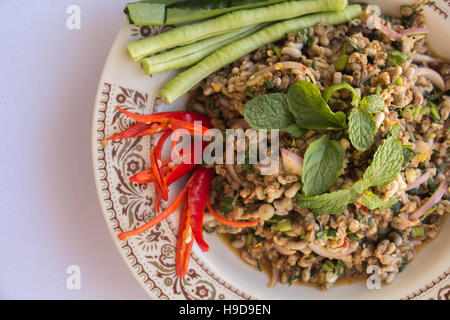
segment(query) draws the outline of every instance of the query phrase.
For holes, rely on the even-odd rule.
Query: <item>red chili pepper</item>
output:
[[[148,168],[130,177],[129,180],[135,182],[142,184],[146,184],[150,183],[154,181],[154,176],[152,168]],[[166,159],[162,164],[163,175],[165,176],[173,169],[168,167],[168,165],[171,161],[171,159]]]
[[[190,135],[195,135],[202,136],[206,135],[206,133],[210,129],[206,127],[192,122],[181,120],[175,118],[171,118],[170,121],[170,126],[172,130],[180,129],[184,129],[188,131]]]
[[[129,117],[139,122],[147,123],[164,122],[168,123],[171,119],[175,119],[189,122],[193,123],[195,121],[201,121],[203,126],[208,127],[208,128],[212,127],[210,118],[208,116],[193,112],[185,111],[162,112],[145,115],[141,115],[133,113],[123,109],[116,107],[119,111],[123,113]]]
[[[154,219],[135,229],[125,232],[120,233],[117,237],[121,240],[126,240],[127,237],[141,234],[161,222],[169,216],[174,212],[186,201],[188,194],[189,186],[193,183],[194,174],[188,181],[183,189],[174,201],[169,205],[170,206]]]
[[[161,136],[156,145],[150,152],[150,162],[153,172],[156,184],[155,186],[161,194],[162,198],[166,201],[168,200],[168,192],[169,192],[167,184],[163,178],[163,174],[161,168],[162,163],[161,158],[162,149],[165,142],[170,135],[171,135],[172,131],[167,131]]]
[[[168,124],[156,124],[138,123],[125,130],[106,139],[107,140],[117,140],[137,137],[147,135],[158,133],[167,130],[169,126]]]
[[[189,187],[188,198],[188,203],[191,216],[191,226],[194,237],[201,250],[205,252],[209,250],[209,245],[205,241],[203,237],[202,226],[203,228],[203,217],[206,204],[209,196],[212,179],[215,173],[214,169],[199,166],[195,171],[191,186]]]
[[[182,277],[186,275],[188,270],[189,260],[192,247],[194,240],[192,233],[190,224],[191,220],[191,215],[189,209],[189,207],[186,202],[183,208],[180,218],[176,252],[176,272],[177,276]]]
[[[347,248],[350,242],[350,239],[347,237],[345,237],[344,242],[345,243],[341,246],[339,247],[342,248]]]
[[[255,226],[262,220],[260,219],[253,221],[235,221],[227,219],[217,214],[212,208],[208,196],[206,204],[210,213],[210,214],[220,222],[225,225],[240,228],[254,227]]]

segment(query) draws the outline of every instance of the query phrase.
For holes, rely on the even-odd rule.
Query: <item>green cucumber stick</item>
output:
[[[290,31],[311,27],[322,21],[325,25],[332,25],[344,23],[361,15],[362,11],[360,5],[352,5],[341,11],[315,14],[278,23],[265,28],[258,32],[248,37],[230,44],[220,49],[191,68],[183,72],[168,82],[164,88],[160,91],[160,95],[165,102],[169,104],[173,102],[187,92],[199,82],[214,72],[227,65],[237,60],[243,56],[263,46],[281,39]]]
[[[156,25],[164,25],[166,16],[166,9],[164,4],[160,3],[137,2],[135,3],[128,3],[124,11],[128,18],[129,23],[131,24],[143,26]]]
[[[209,18],[215,17],[226,13],[239,10],[248,9],[267,6],[279,3],[289,1],[287,0],[266,0],[264,1],[255,1],[251,3],[243,4],[239,5],[239,1],[235,1],[233,6],[229,7],[211,8],[207,8],[191,7],[188,1],[183,1],[186,3],[177,4],[176,6],[172,6],[166,9],[166,24],[176,24],[199,20]]]
[[[221,35],[210,38],[191,44],[173,49],[173,50],[149,57],[142,60],[142,65],[144,72],[148,75],[169,70],[173,70],[187,67],[193,65],[217,50],[233,42],[248,36],[261,29],[265,24],[257,24],[259,25],[247,27]]]
[[[303,1],[295,1],[282,3],[271,6],[253,9],[235,11],[218,17],[193,24],[181,26],[148,38],[133,42],[128,44],[128,51],[129,55],[134,61],[138,61],[151,54],[167,49],[188,44],[250,25],[279,20],[283,20],[315,12],[341,10],[346,7],[348,0],[305,0]]]
[[[181,0],[147,0],[145,1],[128,3],[124,11],[125,15],[126,14],[130,24],[142,26],[159,25],[165,25],[166,19],[166,12],[167,10],[166,6],[183,1]]]

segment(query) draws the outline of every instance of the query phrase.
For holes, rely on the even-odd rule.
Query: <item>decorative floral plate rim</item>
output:
[[[247,266],[236,257],[232,258],[228,252],[225,261],[218,262],[220,253],[208,258],[195,247],[192,254],[189,271],[184,280],[175,276],[174,247],[177,231],[177,219],[175,215],[142,235],[123,241],[117,239],[117,234],[155,216],[153,205],[155,192],[152,186],[142,186],[129,182],[128,177],[138,171],[148,167],[148,151],[156,138],[144,137],[129,141],[111,142],[105,148],[101,141],[106,137],[129,126],[132,122],[118,114],[114,107],[118,105],[125,106],[134,112],[151,113],[158,109],[162,103],[155,97],[159,87],[176,73],[169,72],[151,77],[145,77],[137,64],[132,63],[126,56],[125,46],[128,41],[161,32],[162,27],[135,27],[125,23],[121,29],[107,59],[97,91],[92,126],[92,156],[96,187],[104,218],[114,242],[128,267],[137,280],[152,299],[322,299],[350,298],[356,299],[450,299],[450,255],[443,247],[443,258],[434,262],[420,278],[413,274],[423,267],[424,261],[411,270],[407,269],[398,286],[388,286],[381,292],[362,294],[363,285],[339,286],[326,292],[308,287],[287,288],[280,285],[275,289],[264,288],[268,280],[261,281],[265,277],[252,278],[256,272]],[[450,230],[448,222],[440,233],[446,232],[435,243],[429,245],[442,252],[442,245],[448,244]],[[208,236],[208,241],[217,242],[216,246],[225,254],[226,246],[219,240]],[[223,267],[222,262],[231,264]],[[183,108],[181,101],[177,108]],[[175,191],[181,187],[174,186]]]

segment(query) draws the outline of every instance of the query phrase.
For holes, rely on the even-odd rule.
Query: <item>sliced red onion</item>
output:
[[[284,171],[289,174],[300,176],[302,175],[303,160],[300,156],[286,149],[282,148],[281,151],[282,158]]]
[[[345,252],[339,253],[333,252],[319,245],[317,245],[311,242],[312,243],[308,243],[308,245],[312,251],[319,255],[319,256],[326,257],[332,259],[341,259],[348,255],[349,254],[353,253],[357,248],[352,249],[348,248],[344,251]]]
[[[230,175],[232,179],[233,180],[240,185],[242,185],[243,184],[241,180],[235,170],[233,164],[225,164],[225,167],[227,171]]]
[[[418,178],[417,178],[415,182],[411,184],[407,184],[407,189],[405,190],[410,190],[415,188],[422,184],[423,183],[427,181],[430,176],[430,174],[431,173],[427,172],[421,176]]]
[[[437,189],[428,201],[415,212],[409,216],[409,220],[411,221],[415,221],[425,214],[428,211],[435,205],[439,202],[446,192],[448,185],[447,181],[443,181],[438,187]]]
[[[379,30],[393,40],[397,41],[401,41],[401,35],[397,32],[381,24]]]
[[[408,29],[399,30],[397,31],[400,35],[405,36],[421,34],[425,34],[429,33],[429,30],[425,28],[410,28]]]
[[[246,129],[250,128],[250,126],[244,118],[240,118],[242,119],[235,119],[230,121],[230,125],[231,127],[236,126],[238,126],[244,129]]]
[[[432,69],[431,68],[421,67],[416,70],[416,75],[418,76],[422,76],[429,80],[441,90],[444,91],[445,89],[445,83],[443,79],[439,73]]]
[[[401,202],[404,204],[410,203],[410,199],[409,201],[408,197],[405,192],[402,192],[401,195]]]
[[[289,249],[276,244],[274,244],[275,249],[281,254],[284,255],[292,255],[296,253],[296,251],[292,250]]]
[[[421,63],[438,64],[442,62],[442,60],[441,59],[418,53],[415,53],[413,60],[413,61],[417,63]]]

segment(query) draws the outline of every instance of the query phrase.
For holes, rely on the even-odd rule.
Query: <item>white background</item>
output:
[[[114,39],[125,19],[122,10],[127,0],[0,0],[0,117],[1,121],[0,156],[0,211],[1,215],[0,238],[0,299],[147,299],[146,294],[128,270],[115,247],[105,224],[96,194],[92,170],[90,140],[93,109],[97,86],[105,60]],[[66,289],[66,267],[77,264],[81,269],[81,290]],[[66,8],[71,5],[78,5],[81,9],[81,30],[68,30]]]

